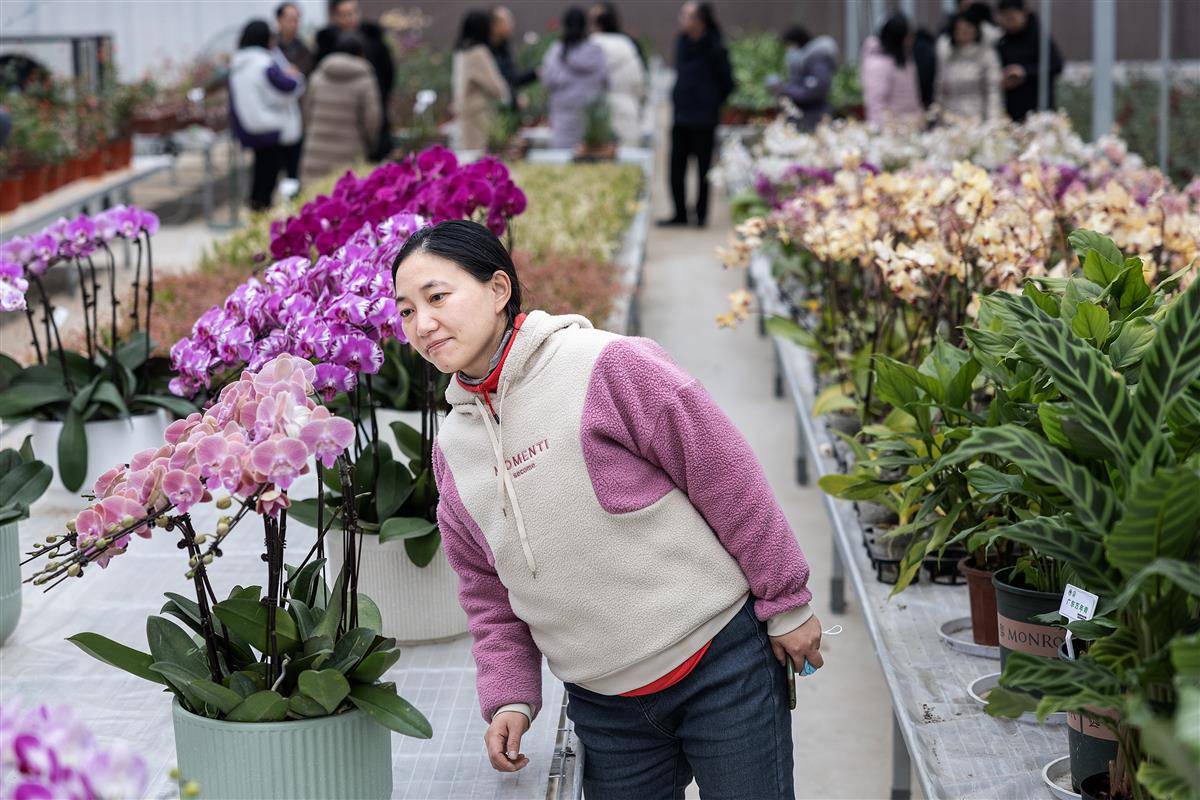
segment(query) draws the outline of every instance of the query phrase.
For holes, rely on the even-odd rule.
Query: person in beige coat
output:
[[[481,150],[486,148],[490,131],[495,119],[497,103],[506,105],[511,102],[510,88],[500,71],[490,48],[491,16],[484,11],[471,11],[464,17],[460,36],[454,56],[452,73],[453,89],[452,109],[457,121],[456,148],[466,150]]]
[[[307,91],[302,101],[305,131],[301,164],[301,183],[307,184],[367,158],[374,150],[381,126],[382,108],[377,84],[371,64],[363,56],[364,49],[361,39],[355,33],[342,33],[338,38],[330,55],[322,60],[310,78]]]
[[[996,50],[985,34],[980,22],[967,13],[961,12],[955,15],[949,28],[949,35],[943,34],[937,42],[937,66],[935,86],[935,101],[943,111],[953,115],[978,121],[999,119],[1003,116],[1000,60]]]

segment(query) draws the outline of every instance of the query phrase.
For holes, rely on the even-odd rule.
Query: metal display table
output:
[[[1002,798],[1009,800],[1051,797],[1040,776],[1043,766],[1067,753],[1066,725],[1032,724],[989,717],[967,691],[974,679],[1000,670],[999,661],[954,651],[938,637],[942,623],[970,615],[966,586],[932,585],[926,576],[889,601],[890,586],[878,582],[862,541],[862,530],[852,504],[822,493],[822,500],[832,527],[834,563],[831,591],[835,613],[844,610],[844,588],[847,580],[860,604],[891,697],[893,708],[892,800],[906,800],[910,795],[910,769],[915,772],[925,798]],[[777,388],[786,388],[794,403],[797,421],[797,481],[806,484],[809,477],[841,472],[833,453],[834,435],[809,413],[815,394],[811,354],[786,338],[773,338],[778,373]],[[781,313],[782,306],[767,258],[757,254],[751,264],[750,283],[756,288],[763,315]]]

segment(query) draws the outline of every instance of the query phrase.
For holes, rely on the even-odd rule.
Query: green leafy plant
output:
[[[1036,417],[974,429],[937,467],[994,457],[1019,469],[1040,507],[1038,515],[992,529],[988,536],[1006,538],[1064,566],[1078,585],[1102,597],[1095,619],[1068,625],[1075,637],[1091,643],[1085,654],[1071,662],[1011,653],[988,712],[1008,716],[1035,709],[1040,717],[1056,711],[1109,712],[1094,718],[1114,730],[1121,750],[1110,776],[1115,797],[1183,797],[1196,790],[1195,771],[1177,757],[1195,742],[1171,738],[1174,756],[1149,745],[1176,713],[1191,713],[1178,702],[1200,684],[1200,474],[1200,285],[1194,284],[1169,302],[1145,285],[1139,259],[1124,259],[1110,241],[1089,232],[1074,232],[1070,240],[1082,257],[1085,277],[1066,280],[1061,299],[1047,294],[995,295],[988,299],[1008,330],[1002,340],[1021,361],[1037,366],[1036,383],[1045,389]]]
[[[0,452],[0,526],[28,518],[30,506],[44,493],[53,477],[51,467],[35,459],[31,445],[31,437],[27,435],[19,449],[5,449]]]
[[[784,45],[777,35],[770,33],[740,35],[731,39],[729,46],[729,57],[736,88],[728,101],[732,107],[761,111],[776,107],[774,95],[767,89],[767,77],[773,75],[779,76],[785,71]]]

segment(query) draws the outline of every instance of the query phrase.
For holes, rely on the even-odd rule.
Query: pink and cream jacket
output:
[[[459,601],[469,617],[481,710],[487,722],[500,710],[519,710],[534,718],[541,705],[541,657],[557,677],[601,694],[617,695],[650,684],[694,655],[730,621],[753,593],[757,618],[767,621],[769,635],[782,635],[809,618],[808,565],[750,447],[698,382],[682,371],[654,341],[594,330],[586,318],[533,311],[514,335],[490,410],[482,397],[452,381],[446,395],[453,409],[442,426],[433,455],[439,495],[438,520],[446,555],[459,577]]]

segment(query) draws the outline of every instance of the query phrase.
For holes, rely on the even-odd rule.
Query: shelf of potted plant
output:
[[[158,218],[136,207],[117,206],[93,216],[82,215],[71,221],[61,219],[35,236],[13,238],[0,246],[7,270],[0,308],[7,313],[24,313],[30,336],[31,364],[21,365],[9,355],[0,356],[0,416],[8,420],[33,418],[33,451],[51,465],[62,488],[74,492],[93,481],[115,455],[130,454],[157,440],[168,421],[166,412],[183,417],[195,410],[194,404],[168,393],[168,361],[152,355],[148,332],[153,313],[153,265],[151,237],[158,227]],[[80,317],[84,328],[81,352],[65,348],[56,307],[44,279],[49,270],[74,272],[79,282]],[[118,295],[116,258],[111,245],[119,240],[130,243],[136,253],[131,308],[125,310]],[[127,335],[120,337],[121,317],[127,313],[133,322]],[[107,293],[101,289],[101,279],[107,282]]]

